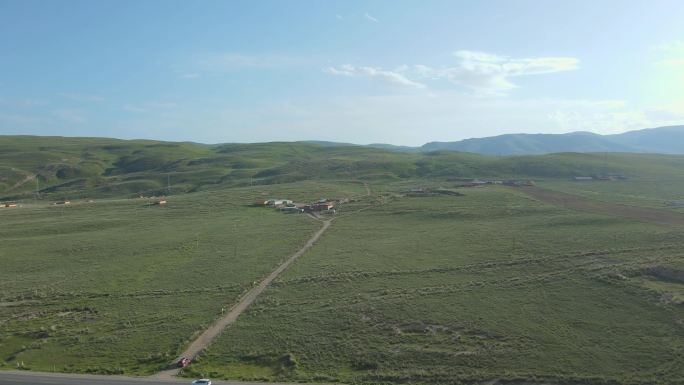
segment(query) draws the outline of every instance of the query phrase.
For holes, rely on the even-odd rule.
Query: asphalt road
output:
[[[0,371],[0,385],[104,385],[168,385],[191,384],[192,379],[163,379],[141,378],[117,376],[80,375],[53,373],[42,373],[23,371]],[[248,385],[245,383],[215,382],[213,380],[211,384],[220,385]]]

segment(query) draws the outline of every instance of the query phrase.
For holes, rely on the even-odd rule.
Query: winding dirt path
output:
[[[520,187],[519,189],[528,195],[540,201],[574,210],[582,211],[599,214],[609,215],[627,218],[645,222],[649,222],[661,225],[684,225],[684,215],[679,213],[662,210],[604,202],[569,194],[545,189],[537,187]]]
[[[323,225],[301,248],[288,258],[256,286],[246,293],[227,313],[192,342],[184,352],[175,360],[174,364],[182,357],[194,359],[206,349],[220,334],[225,329],[237,320],[237,319],[256,299],[270,284],[296,260],[309,250],[330,226],[334,218],[323,220],[318,219]],[[176,368],[172,368],[158,373],[152,377],[168,379],[179,374],[180,369]]]

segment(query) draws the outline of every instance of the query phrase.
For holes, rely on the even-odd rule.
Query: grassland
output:
[[[649,267],[681,263],[684,240],[681,229],[638,223],[617,218],[571,212],[538,203],[514,191],[492,188],[468,190],[465,197],[387,198],[386,203],[339,219],[320,243],[291,269],[249,312],[221,337],[189,374],[247,380],[334,381],[361,383],[468,383],[494,380],[573,383],[680,383],[684,376],[682,365],[684,349],[684,309],[661,291],[681,291],[682,282],[664,281],[646,273]],[[643,281],[655,282],[662,286],[651,288]]]
[[[684,207],[676,207],[673,202],[684,202],[684,181],[679,178],[670,178],[638,177],[628,180],[579,182],[569,181],[547,181],[540,185],[546,188],[561,191],[595,200],[636,206],[647,207],[671,211],[684,212]]]
[[[255,197],[276,194],[269,186],[171,196],[166,206],[149,206],[146,199],[98,200],[93,202],[75,201],[71,206],[57,206],[38,203],[0,212],[2,247],[0,253],[0,367],[14,368],[22,364],[32,370],[111,373],[150,374],[175,357],[193,336],[209,324],[244,292],[302,244],[320,224],[304,216],[282,214],[272,210],[249,207]],[[350,196],[364,193],[363,185],[341,182],[335,185],[308,183],[295,186],[282,185],[278,192],[302,199],[335,193]]]
[[[411,154],[357,147],[334,147],[305,143],[230,144],[210,146],[188,143],[78,138],[0,137],[0,200],[18,200],[20,208],[0,210],[0,369],[18,368],[47,371],[150,374],[163,367],[245,292],[300,246],[321,224],[309,218],[249,206],[254,200],[278,197],[304,202],[323,197],[350,198],[322,239],[257,300],[185,374],[231,379],[384,384],[506,383],[677,384],[684,382],[684,251],[684,229],[610,215],[568,210],[533,199],[521,190],[497,186],[457,190],[464,196],[434,195],[407,197],[406,190],[419,187],[455,189],[459,178],[534,179],[540,186],[600,201],[677,211],[663,206],[666,201],[682,199],[684,156],[617,154],[563,154],[501,158],[450,152]],[[629,180],[581,184],[569,181],[571,176],[621,172]],[[170,194],[168,206],[149,206],[150,200],[133,197]],[[49,204],[57,199],[72,199],[70,207]]]

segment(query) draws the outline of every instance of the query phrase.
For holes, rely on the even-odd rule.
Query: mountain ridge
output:
[[[420,152],[443,150],[469,152],[487,155],[537,155],[564,152],[621,152],[644,153],[684,154],[684,126],[666,126],[632,131],[619,134],[604,135],[583,131],[560,134],[507,134],[489,137],[464,139],[460,141],[448,142],[429,142],[417,148]]]

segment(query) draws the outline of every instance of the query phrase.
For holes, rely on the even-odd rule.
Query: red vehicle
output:
[[[183,368],[189,365],[191,361],[191,360],[185,357],[182,357],[177,363],[177,367],[182,368]]]

